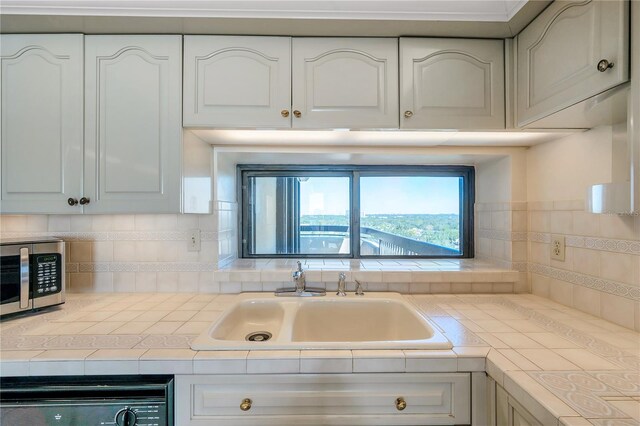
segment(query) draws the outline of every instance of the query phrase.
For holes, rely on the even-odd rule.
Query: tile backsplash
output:
[[[640,330],[640,216],[590,214],[584,211],[584,202],[580,200],[529,202],[529,266],[530,282],[533,293],[632,329]],[[564,261],[553,260],[550,255],[552,235],[564,236],[566,248]]]
[[[3,237],[28,237],[53,236],[67,240],[67,285],[70,292],[110,292],[114,291],[127,292],[141,291],[206,292],[217,291],[213,282],[213,271],[217,268],[220,255],[225,259],[229,257],[230,244],[228,240],[235,237],[231,228],[220,231],[217,212],[212,215],[178,215],[174,214],[152,215],[26,215],[22,216],[2,215],[0,224]],[[201,229],[201,249],[198,253],[188,251],[189,230]]]
[[[476,258],[490,261],[499,266],[521,272],[521,277],[515,288],[515,292],[529,292],[528,280],[526,275],[527,267],[527,228],[528,214],[526,202],[503,203],[475,203],[475,254]]]
[[[640,330],[640,216],[596,215],[584,212],[583,200],[562,200],[553,202],[478,203],[475,208],[476,234],[475,249],[477,258],[503,268],[520,272],[516,283],[478,283],[476,288],[463,283],[452,284],[443,279],[428,288],[420,282],[420,292],[460,292],[467,286],[471,292],[483,288],[488,292],[501,292],[506,285],[512,286],[509,291],[534,293],[629,328]],[[71,292],[207,292],[266,291],[286,284],[284,278],[254,281],[230,279],[227,272],[213,272],[231,264],[237,259],[237,207],[236,203],[218,202],[213,215],[28,215],[22,216],[0,215],[2,237],[35,236],[55,236],[67,240],[67,283]],[[564,263],[550,258],[551,235],[564,235],[566,242],[566,255]],[[375,283],[368,283],[369,290],[410,291],[418,283],[391,283],[384,289]],[[201,251],[188,252],[189,230],[201,229]]]

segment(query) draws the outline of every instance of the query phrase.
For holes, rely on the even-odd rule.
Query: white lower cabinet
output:
[[[438,373],[386,374],[325,374],[273,375],[184,375],[176,376],[176,424],[198,426],[233,425],[469,425],[471,417],[471,404],[470,375],[466,373]]]
[[[490,379],[490,387],[493,387],[495,391],[488,392],[490,397],[489,402],[490,419],[489,426],[544,426],[544,423],[537,419],[528,411],[511,395],[503,388]]]

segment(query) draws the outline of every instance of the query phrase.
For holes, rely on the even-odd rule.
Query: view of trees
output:
[[[458,214],[372,214],[361,217],[361,227],[367,227],[393,234],[458,250],[460,249],[460,239],[459,218]],[[324,225],[349,226],[349,218],[344,215],[306,215],[301,217],[300,225]]]

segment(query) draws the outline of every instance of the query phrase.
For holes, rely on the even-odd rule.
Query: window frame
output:
[[[285,165],[250,164],[237,165],[237,198],[240,202],[238,218],[238,254],[240,258],[254,259],[267,258],[304,258],[357,259],[457,259],[474,257],[474,214],[475,192],[475,170],[474,166],[455,165]],[[360,177],[384,177],[386,176],[460,177],[460,205],[461,209],[460,222],[462,229],[462,253],[452,256],[432,255],[360,255]],[[346,177],[350,179],[349,205],[350,209],[350,223],[349,232],[351,245],[349,254],[249,254],[248,245],[245,235],[251,235],[248,218],[249,212],[249,177],[297,176],[302,172],[308,176]]]

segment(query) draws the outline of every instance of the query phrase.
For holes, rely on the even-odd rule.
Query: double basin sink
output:
[[[293,349],[449,349],[453,346],[435,327],[398,293],[368,293],[363,296],[349,295],[345,297],[331,296],[312,298],[282,298],[266,293],[244,293],[238,295],[236,300],[211,327],[192,341],[191,346],[193,350],[270,350]]]

